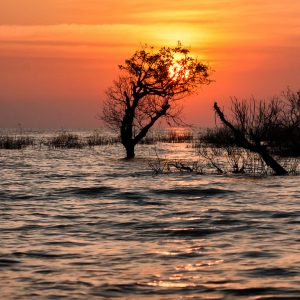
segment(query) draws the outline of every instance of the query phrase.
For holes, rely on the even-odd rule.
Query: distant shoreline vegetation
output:
[[[112,133],[101,133],[96,130],[90,134],[86,135],[71,131],[63,130],[55,134],[50,135],[48,134],[43,136],[42,132],[40,137],[36,137],[32,134],[21,131],[18,133],[0,133],[0,149],[17,150],[25,149],[30,147],[52,149],[76,149],[91,148],[97,146],[112,145],[121,143],[120,137]],[[159,130],[155,130],[147,136],[141,141],[141,144],[154,144],[158,142],[173,143],[192,143],[195,138],[193,131],[185,128],[179,128],[181,129]]]
[[[160,143],[185,143],[187,147],[195,149],[195,154],[191,156],[189,160],[173,160],[161,158],[159,153],[156,153],[156,159],[152,160],[148,165],[154,174],[186,173],[205,174],[235,174],[270,175],[274,173],[264,162],[259,155],[236,145],[234,142],[231,132],[223,127],[218,128],[200,129],[182,128],[158,129],[152,130],[141,142],[141,144],[148,145],[154,145]],[[69,150],[76,149],[80,150],[89,149],[99,146],[112,146],[120,143],[120,137],[112,132],[94,131],[89,133],[83,132],[64,130],[54,133],[47,132],[31,133],[23,130],[19,132],[0,133],[0,149],[15,150],[29,149],[44,150]],[[294,149],[288,150],[285,142],[285,146],[276,144],[270,145],[269,150],[286,169],[290,175],[300,175],[300,153]]]

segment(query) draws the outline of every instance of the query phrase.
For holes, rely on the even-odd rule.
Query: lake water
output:
[[[121,146],[98,146],[93,149],[69,150],[29,149],[21,150],[0,150],[0,236],[1,240],[0,257],[0,287],[1,299],[200,299],[300,299],[300,177],[263,177],[183,174],[177,173],[154,176],[149,164],[155,157],[154,145],[143,145],[137,148],[137,159],[129,162],[120,159],[124,154]],[[156,144],[156,151],[164,158],[181,159],[198,159],[186,144],[165,144]]]

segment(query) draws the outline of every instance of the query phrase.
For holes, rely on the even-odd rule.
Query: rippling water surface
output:
[[[22,151],[0,150],[1,181],[0,198],[0,281],[1,299],[108,299],[112,298],[139,299],[300,299],[300,177],[270,177],[262,178],[208,175],[176,174],[153,176],[148,164],[154,155],[153,146],[140,146],[137,150],[139,158],[129,162],[121,160],[123,154],[121,146],[99,146],[94,149],[66,150],[27,149]],[[163,157],[182,158],[193,157],[192,150],[184,144],[158,144],[157,149]]]

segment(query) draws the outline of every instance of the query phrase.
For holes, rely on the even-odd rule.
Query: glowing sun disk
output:
[[[187,79],[189,75],[190,72],[191,71],[178,63],[173,63],[169,68],[169,75],[172,80],[185,79]]]

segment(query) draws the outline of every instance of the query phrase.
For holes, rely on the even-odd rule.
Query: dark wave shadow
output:
[[[235,191],[231,190],[220,189],[214,188],[203,188],[205,189],[197,188],[175,188],[171,189],[156,189],[151,191],[152,193],[165,195],[192,196],[214,196],[232,193],[235,193]]]

